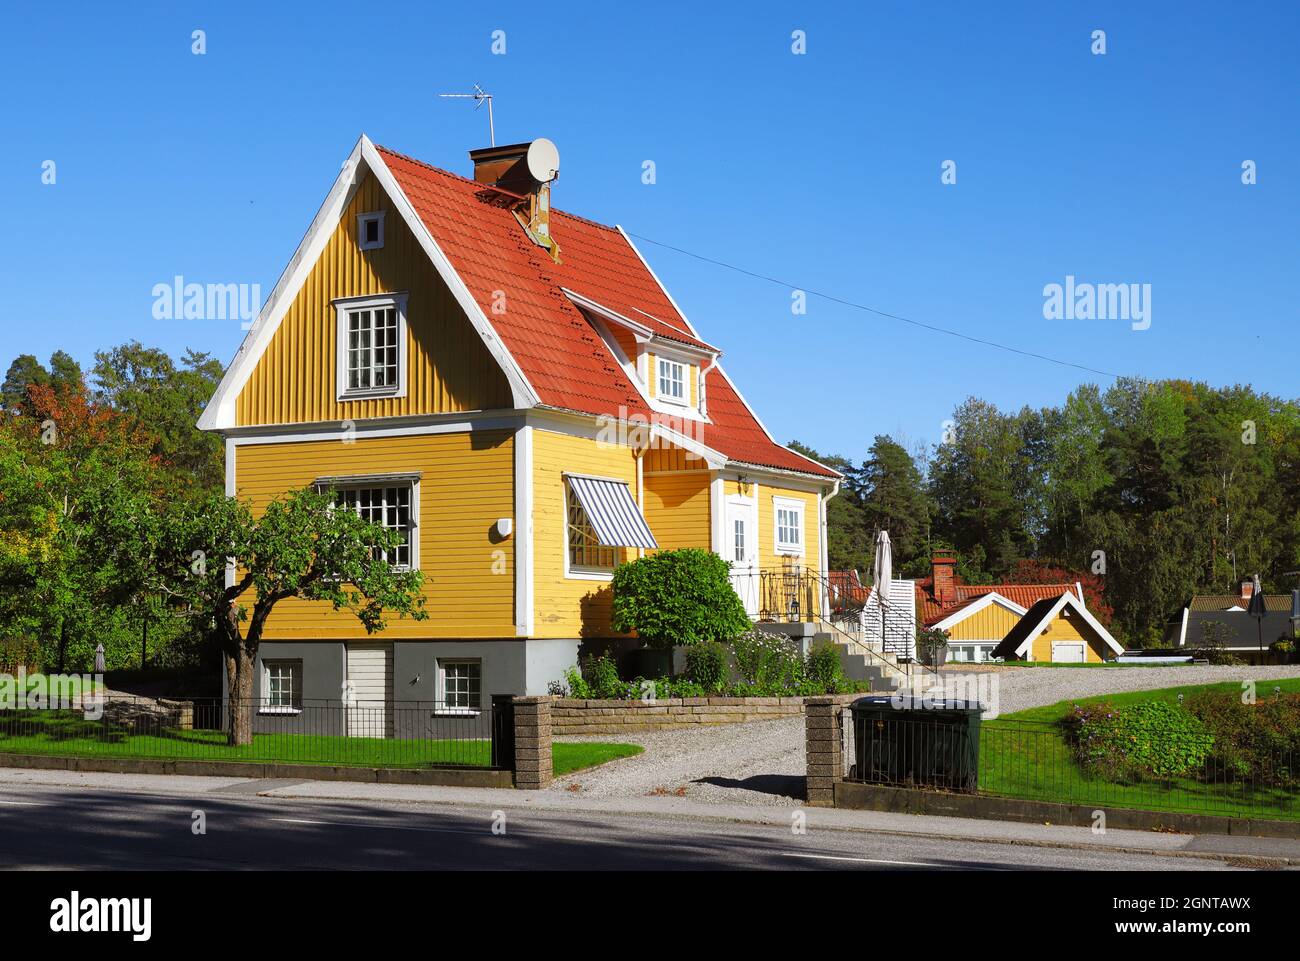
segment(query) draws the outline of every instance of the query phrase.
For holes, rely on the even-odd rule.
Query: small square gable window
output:
[[[382,248],[384,244],[384,212],[375,212],[365,213],[358,215],[358,235],[360,243],[360,249],[366,250]]]

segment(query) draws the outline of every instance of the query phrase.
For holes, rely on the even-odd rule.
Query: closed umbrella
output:
[[[887,530],[882,530],[878,532],[873,568],[873,579],[878,607],[880,611],[882,652],[885,645],[885,605],[887,601],[890,581],[892,577],[892,548]]]
[[[101,674],[105,672],[105,658],[104,649],[102,642],[97,644],[95,651],[94,666],[95,673]]]
[[[1246,612],[1257,621],[1258,640],[1261,665],[1264,661],[1264,650],[1262,630],[1263,621],[1266,614],[1266,604],[1261,585],[1260,576],[1255,574],[1252,580],[1252,595]]]

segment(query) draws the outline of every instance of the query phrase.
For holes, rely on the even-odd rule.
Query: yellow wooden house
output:
[[[1124,648],[1091,613],[1077,595],[1067,592],[1054,599],[1049,598],[1036,602],[1005,636],[992,653],[992,657],[1008,660],[1061,663],[1099,663],[1124,654]]]
[[[254,685],[259,698],[336,699],[349,687],[355,698],[388,704],[404,700],[437,701],[454,710],[476,710],[494,693],[541,693],[586,651],[627,644],[610,629],[610,582],[615,565],[651,550],[691,546],[714,550],[733,564],[734,584],[755,618],[761,613],[760,571],[779,568],[818,575],[826,569],[825,505],[837,490],[839,474],[775,442],[720,364],[721,351],[701,337],[623,231],[550,208],[559,154],[547,140],[471,151],[472,177],[461,177],[375,145],[363,135],[351,153],[199,422],[225,439],[227,494],[252,501],[255,511],[280,494],[308,485],[335,489],[351,508],[406,535],[390,561],[422,570],[428,621],[393,620],[383,634],[369,638],[355,619],[314,601],[283,601],[267,624]]]

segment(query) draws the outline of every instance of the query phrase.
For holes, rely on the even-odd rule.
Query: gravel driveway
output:
[[[550,790],[569,791],[590,797],[620,797],[669,794],[722,803],[796,806],[802,803],[804,771],[804,721],[799,718],[613,736],[564,737],[559,740],[636,743],[645,747],[645,753],[557,779]],[[1300,666],[1254,667],[1024,668],[1007,668],[996,670],[1000,712],[1006,713],[1080,697],[1117,692],[1250,679],[1265,681],[1287,677],[1300,677]]]

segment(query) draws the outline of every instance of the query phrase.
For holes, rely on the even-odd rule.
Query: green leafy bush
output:
[[[819,689],[816,693],[837,693],[845,686],[847,679],[843,672],[838,648],[833,644],[822,644],[811,649],[808,653],[805,668],[806,682]]]
[[[728,641],[750,628],[750,622],[742,603],[731,586],[728,563],[714,553],[699,548],[661,551],[618,566],[613,577],[612,625],[616,631],[637,633],[648,646],[662,648],[693,645],[706,641]]]
[[[1187,699],[1186,708],[1214,735],[1213,764],[1230,777],[1251,779],[1260,783],[1279,785],[1294,785],[1300,781],[1300,694],[1294,693],[1261,697],[1254,703],[1248,703],[1238,694],[1208,691],[1195,694]]]
[[[706,693],[713,693],[723,689],[728,679],[728,650],[721,644],[715,641],[706,641],[686,649],[686,678]]]
[[[1181,707],[1164,701],[1151,701],[1116,708],[1108,703],[1077,707],[1066,720],[1070,741],[1080,765],[1087,771],[1109,780],[1127,782],[1150,776],[1165,778],[1184,776],[1201,772],[1216,740],[1199,719]]]
[[[795,693],[804,678],[804,664],[797,650],[787,638],[757,630],[751,630],[733,639],[731,646],[740,680],[740,687],[761,690],[760,696],[776,696]]]

